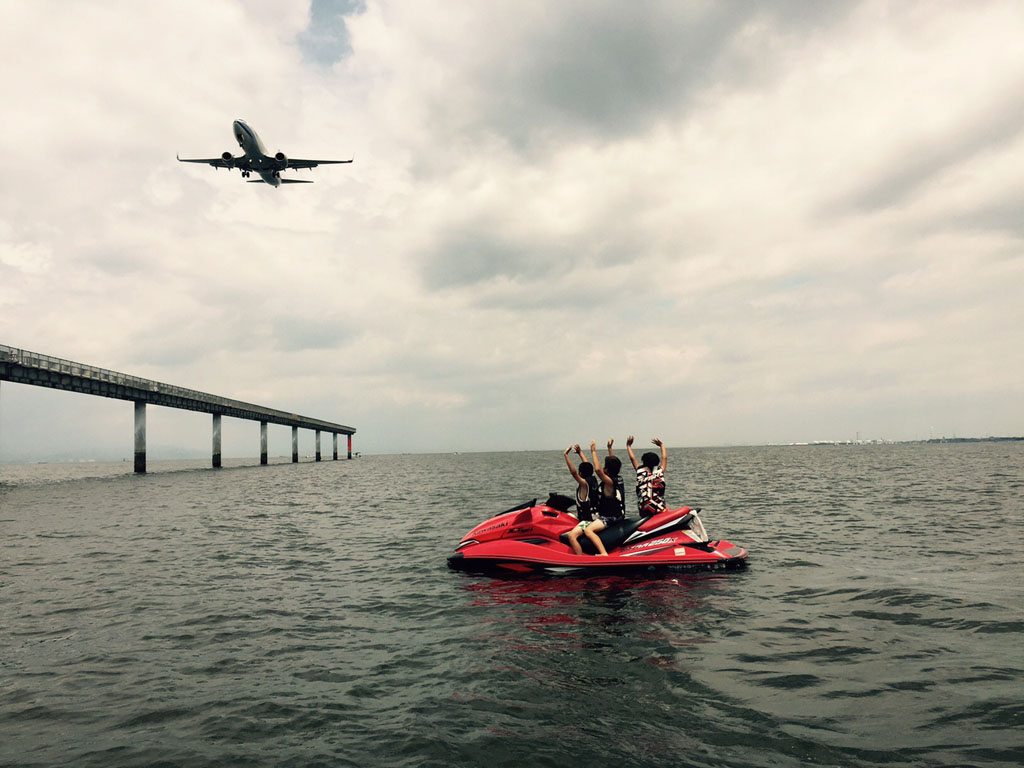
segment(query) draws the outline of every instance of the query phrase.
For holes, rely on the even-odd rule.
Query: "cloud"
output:
[[[365,12],[366,4],[360,0],[312,0],[308,26],[297,36],[297,41],[305,56],[316,65],[328,68],[350,54],[352,50],[350,37],[345,20],[346,16]]]
[[[1024,431],[1018,290],[1022,278],[1019,85],[1024,77],[1024,53],[1012,37],[1024,19],[1015,2],[943,7],[872,1],[838,5],[640,2],[475,4],[403,1],[283,3],[234,1],[130,4],[112,1],[86,4],[9,3],[0,35],[0,96],[9,107],[0,142],[7,163],[0,193],[0,342],[357,426],[363,451],[547,447],[606,434],[660,434],[672,444],[806,440],[824,436],[914,438],[955,423],[959,432]],[[273,152],[357,161],[302,173],[317,183],[276,189],[242,183],[237,174],[174,161],[237,150],[229,129],[234,118],[248,119]],[[4,401],[24,397],[5,385]]]
[[[978,154],[998,152],[1007,145],[1012,145],[1024,135],[1024,107],[1015,100],[1007,98],[1008,93],[999,93],[994,103],[980,113],[965,115],[963,124],[957,125],[939,135],[922,140],[917,136],[910,146],[897,148],[888,170],[878,177],[871,179],[864,188],[851,194],[848,206],[861,211],[869,211],[903,203],[951,170],[968,163]],[[1019,84],[1015,84],[1008,92],[1019,92]]]

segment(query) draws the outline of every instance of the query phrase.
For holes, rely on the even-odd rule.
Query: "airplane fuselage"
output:
[[[248,163],[249,168],[244,170],[255,171],[267,183],[276,187],[280,186],[280,171],[287,167],[287,160],[282,154],[280,158],[268,154],[265,146],[256,132],[244,120],[234,120],[233,125],[234,135]]]

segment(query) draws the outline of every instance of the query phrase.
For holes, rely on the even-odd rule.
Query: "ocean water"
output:
[[[1024,762],[1024,443],[973,444],[672,449],[669,454],[668,500],[700,507],[708,532],[749,548],[749,567],[741,572],[686,575],[500,578],[451,572],[445,559],[463,533],[485,516],[550,491],[570,492],[571,482],[559,452],[376,456],[351,460],[205,468],[204,463],[152,462],[149,475],[136,476],[123,464],[0,466],[0,765],[7,766],[707,766],[1007,766]]]

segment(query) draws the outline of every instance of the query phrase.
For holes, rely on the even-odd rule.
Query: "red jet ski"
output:
[[[598,534],[608,553],[608,557],[597,555],[595,545],[584,535],[579,540],[585,554],[575,555],[566,536],[580,521],[562,509],[557,497],[553,496],[540,505],[534,500],[505,511],[481,523],[464,536],[448,560],[449,567],[459,570],[493,570],[514,572],[557,571],[580,569],[611,571],[635,569],[712,570],[743,568],[746,564],[747,550],[724,540],[709,540],[697,511],[686,506],[643,518],[626,518],[612,522]]]

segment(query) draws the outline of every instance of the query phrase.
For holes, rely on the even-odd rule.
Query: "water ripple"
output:
[[[673,451],[670,500],[702,507],[709,530],[749,547],[753,556],[747,572],[659,577],[562,577],[496,578],[448,572],[443,559],[458,537],[487,513],[568,485],[558,452],[378,457],[342,462],[151,473],[137,478],[98,466],[95,477],[2,477],[1,611],[6,632],[0,635],[0,765],[167,766],[591,766],[1010,765],[1024,757],[1021,637],[1024,626],[1024,539],[1019,526],[1024,451],[1018,445],[707,449]],[[954,531],[936,524],[936,510],[957,510]]]

